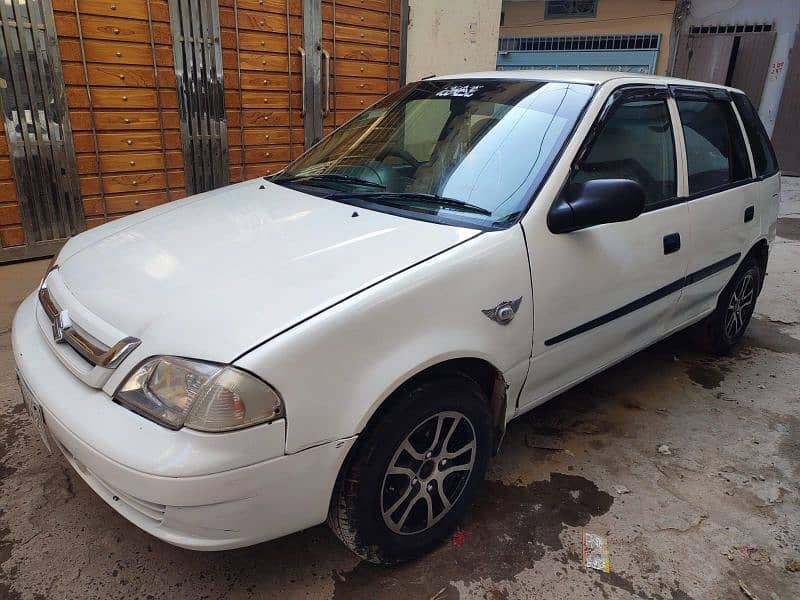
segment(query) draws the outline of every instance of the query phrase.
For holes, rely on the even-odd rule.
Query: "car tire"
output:
[[[433,549],[451,534],[472,502],[484,477],[491,450],[492,427],[487,398],[478,384],[467,376],[456,373],[417,382],[400,389],[389,401],[388,407],[362,435],[339,476],[332,497],[327,523],[340,540],[357,555],[370,562],[378,564],[393,564],[418,557]]]
[[[730,354],[740,343],[750,321],[754,310],[756,301],[761,289],[763,274],[757,260],[748,257],[740,266],[720,295],[716,309],[703,323],[702,331],[703,337],[703,345],[713,353],[723,355]]]

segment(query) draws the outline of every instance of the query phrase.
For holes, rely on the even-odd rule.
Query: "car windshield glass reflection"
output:
[[[344,202],[367,203],[378,210],[409,215],[425,214],[429,219],[491,227],[513,222],[547,172],[593,92],[592,85],[502,79],[422,81],[405,87],[352,119],[274,178],[273,182]]]

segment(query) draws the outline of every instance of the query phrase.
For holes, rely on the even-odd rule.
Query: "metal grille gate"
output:
[[[83,229],[84,217],[78,184],[76,163],[65,94],[64,82],[51,3],[45,0],[5,0],[0,8],[2,42],[0,48],[0,95],[18,203],[26,244],[25,252],[12,254],[0,253],[0,260],[51,254],[55,248],[54,241],[65,239]]]
[[[186,189],[189,194],[198,193],[226,185],[228,181],[228,159],[227,128],[225,118],[224,95],[218,2],[214,0],[169,0],[170,16],[186,178]]]

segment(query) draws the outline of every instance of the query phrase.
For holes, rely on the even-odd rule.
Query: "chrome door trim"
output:
[[[327,50],[323,49],[321,53],[324,59],[325,69],[325,104],[322,113],[322,118],[327,117],[330,113],[331,75],[331,55]]]
[[[186,176],[185,188],[189,195],[217,188],[228,184],[229,178],[227,128],[225,112],[223,74],[218,2],[212,0],[169,0],[170,20],[185,172]]]

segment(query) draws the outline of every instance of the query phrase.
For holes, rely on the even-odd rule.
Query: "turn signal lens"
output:
[[[239,429],[281,418],[284,414],[283,404],[277,392],[267,384],[254,376],[233,367],[173,357],[155,357],[144,362],[129,376],[116,392],[115,398],[119,403],[136,412],[171,429],[179,429],[184,426],[200,431],[219,432]]]

